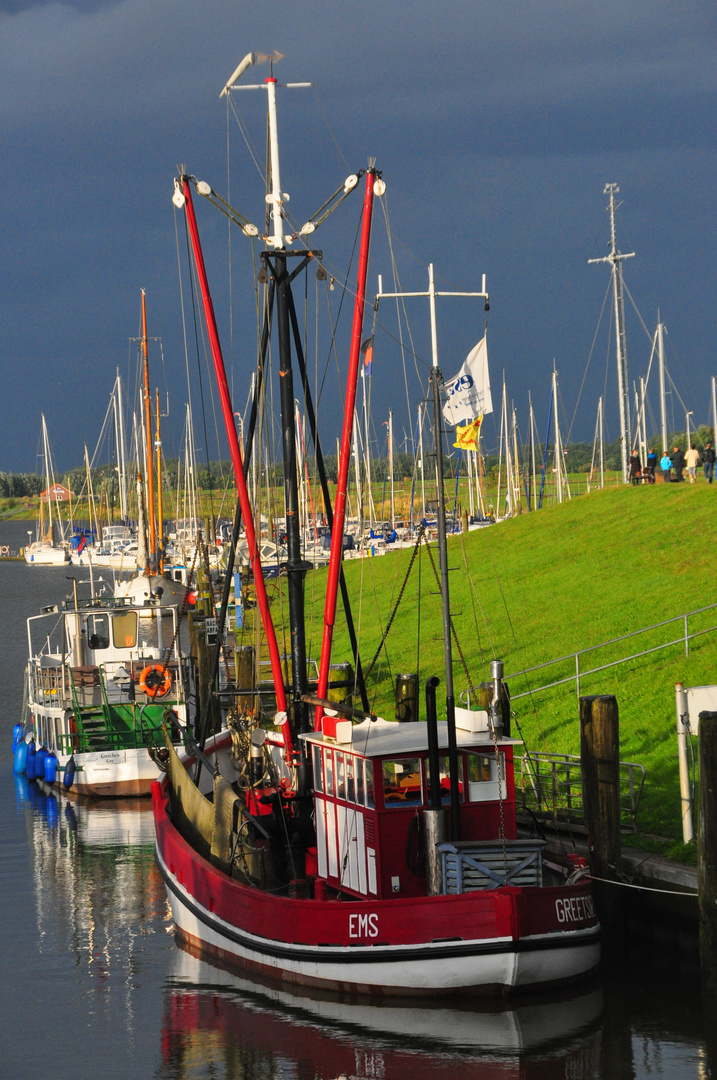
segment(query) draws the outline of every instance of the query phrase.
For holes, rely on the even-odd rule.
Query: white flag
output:
[[[457,375],[444,383],[448,398],[443,409],[444,419],[451,425],[456,425],[464,421],[493,411],[489,379],[487,348],[487,340],[485,336],[471,351]]]

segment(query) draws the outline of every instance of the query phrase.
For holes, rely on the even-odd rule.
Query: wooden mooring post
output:
[[[619,716],[616,698],[612,695],[584,696],[580,698],[581,761],[584,818],[588,833],[589,862],[592,875],[599,880],[594,881],[594,893],[601,923],[612,936],[621,935],[624,927],[621,891],[619,887],[608,882],[618,881],[621,862],[619,763]]]
[[[702,711],[699,715],[698,740],[699,794],[698,856],[699,933],[701,974],[703,989],[710,998],[717,998],[717,712]]]

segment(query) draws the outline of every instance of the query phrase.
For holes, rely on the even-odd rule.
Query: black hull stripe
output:
[[[380,946],[356,947],[347,946],[336,952],[332,946],[288,947],[268,939],[257,939],[225,925],[219,925],[208,916],[205,910],[194,901],[181,893],[159,859],[158,863],[168,891],[203,924],[228,940],[256,954],[287,960],[312,963],[395,963],[418,960],[455,958],[504,953],[529,952],[586,946],[598,942],[602,933],[597,926],[579,938],[567,939],[559,934],[537,940],[499,941],[492,943],[458,942],[416,947],[391,947],[390,952],[379,951]]]

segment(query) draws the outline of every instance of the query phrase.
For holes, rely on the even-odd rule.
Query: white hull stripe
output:
[[[426,959],[441,960],[453,958],[554,950],[587,946],[600,940],[600,927],[542,935],[516,940],[506,937],[498,937],[489,939],[396,946],[389,945],[351,946],[326,945],[300,946],[259,937],[236,928],[203,907],[183,888],[169,872],[157,850],[158,864],[168,890],[187,911],[199,922],[227,941],[257,955],[299,962],[325,964],[350,962],[354,964],[399,963]]]

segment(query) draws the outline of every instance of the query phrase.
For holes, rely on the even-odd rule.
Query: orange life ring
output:
[[[139,686],[141,691],[151,698],[162,697],[166,696],[173,684],[173,680],[171,672],[161,664],[154,664],[146,666],[141,673],[139,680]]]

